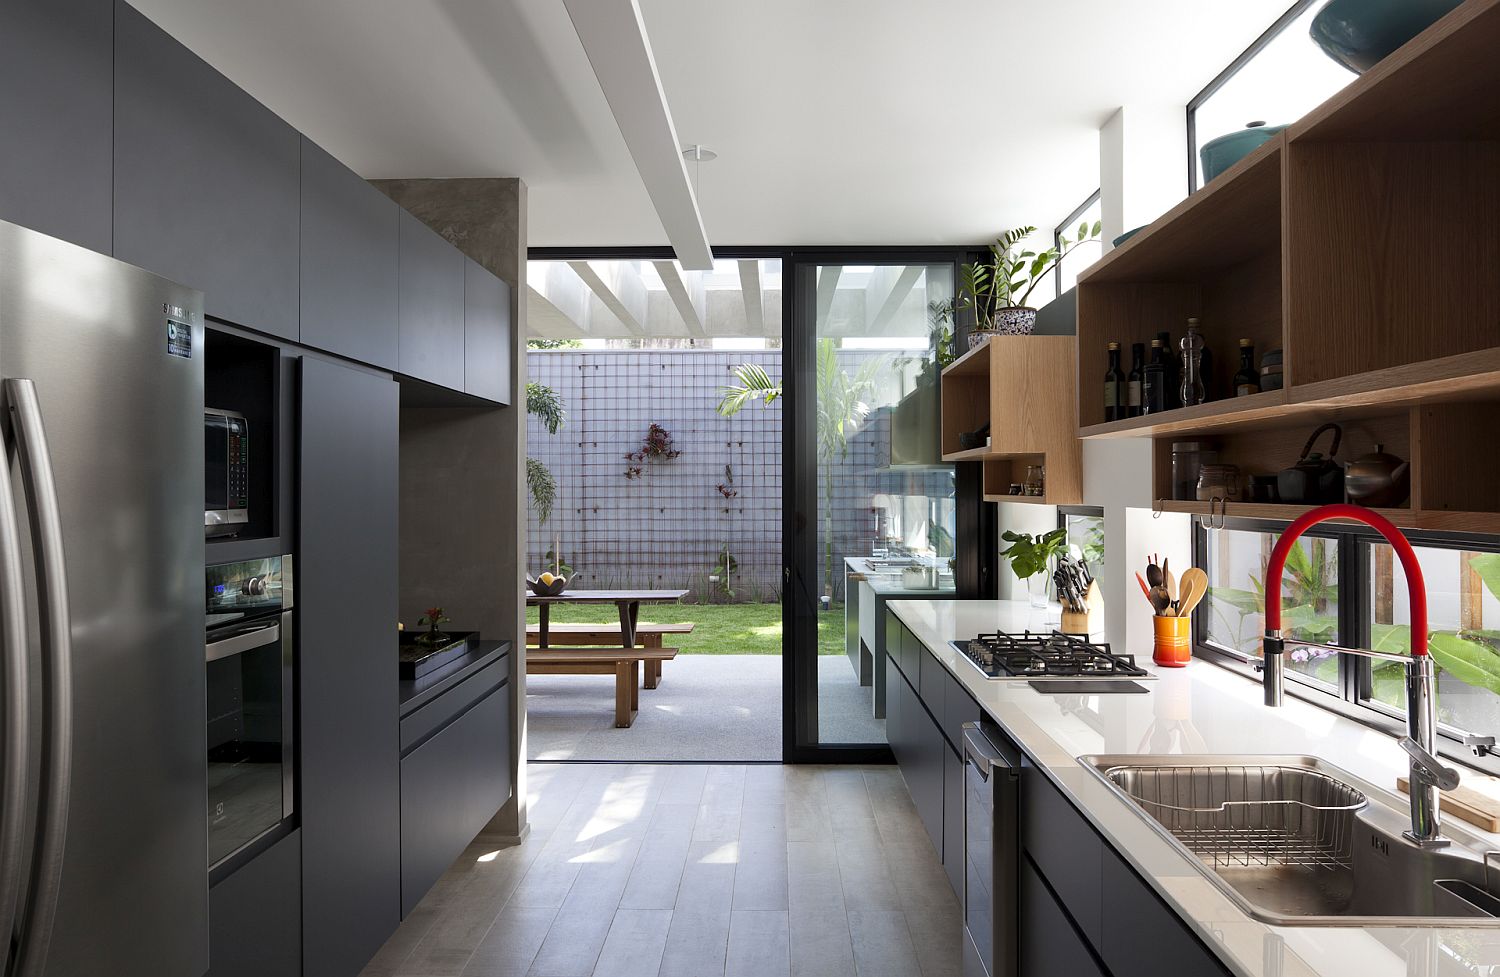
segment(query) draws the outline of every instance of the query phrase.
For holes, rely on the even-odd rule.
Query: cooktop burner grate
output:
[[[952,645],[989,676],[1000,678],[1068,677],[1085,678],[1129,678],[1146,676],[1147,672],[1135,664],[1133,656],[1112,654],[1109,644],[1090,642],[1086,637],[1055,632],[1026,632],[1010,634],[1002,633],[981,634],[967,641],[953,641]]]

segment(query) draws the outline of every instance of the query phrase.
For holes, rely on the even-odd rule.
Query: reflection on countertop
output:
[[[990,681],[947,644],[986,631],[1036,629],[1043,625],[1027,602],[934,600],[892,600],[886,604],[1073,801],[1111,845],[1119,851],[1234,972],[1252,977],[1359,974],[1363,977],[1419,977],[1500,965],[1500,933],[1493,928],[1359,927],[1276,927],[1250,918],[1198,871],[1194,864],[1076,760],[1080,755],[1190,753],[1308,754],[1321,757],[1387,790],[1387,802],[1403,808],[1407,801],[1389,789],[1407,772],[1407,759],[1392,736],[1292,698],[1278,711],[1263,707],[1261,685],[1224,668],[1200,661],[1182,669],[1151,669],[1158,677],[1147,695],[1049,696],[1032,691],[1025,683]],[[1500,849],[1500,837],[1451,820],[1444,821],[1444,832],[1482,848]]]

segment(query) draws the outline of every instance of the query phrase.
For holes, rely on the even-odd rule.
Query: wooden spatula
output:
[[[1196,567],[1187,570],[1179,584],[1181,595],[1181,600],[1179,606],[1179,616],[1188,616],[1206,594],[1208,587],[1208,579],[1205,571]]]

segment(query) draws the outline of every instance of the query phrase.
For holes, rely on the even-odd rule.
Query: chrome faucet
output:
[[[1408,732],[1398,743],[1409,756],[1411,828],[1403,835],[1421,848],[1438,848],[1449,844],[1440,834],[1439,790],[1451,791],[1459,785],[1459,773],[1435,757],[1435,716],[1434,669],[1428,647],[1428,624],[1425,583],[1414,550],[1399,529],[1382,516],[1356,505],[1334,504],[1316,508],[1294,521],[1277,541],[1267,567],[1263,680],[1265,705],[1280,706],[1283,702],[1285,657],[1288,647],[1302,647],[1399,663],[1405,668]],[[1285,638],[1281,629],[1281,580],[1289,552],[1303,532],[1318,523],[1335,517],[1363,522],[1380,532],[1391,545],[1402,564],[1408,584],[1411,621],[1410,656]]]

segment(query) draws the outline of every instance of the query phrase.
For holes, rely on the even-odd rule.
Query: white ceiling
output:
[[[1279,15],[1291,0],[804,0],[639,0],[678,136],[720,153],[700,170],[697,196],[713,244],[972,244],[1016,223],[1054,224],[1098,185],[1097,128],[1121,103],[1183,104]],[[530,187],[530,243],[535,246],[663,244],[667,241],[561,0],[132,0],[133,4],[298,128],[367,178],[522,176]]]

